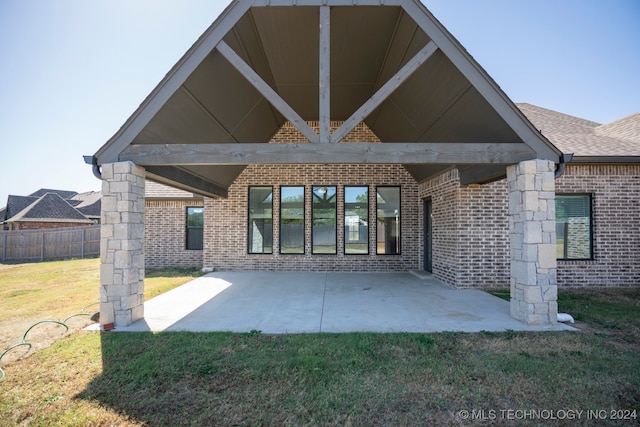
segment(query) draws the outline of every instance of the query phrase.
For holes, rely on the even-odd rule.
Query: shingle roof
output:
[[[6,219],[9,219],[16,215],[28,206],[38,200],[38,197],[28,196],[23,196],[9,195],[7,200],[6,213]]]
[[[640,112],[639,112],[604,125],[598,126],[595,130],[597,134],[625,140],[638,142],[640,139]]]
[[[636,113],[611,123],[604,125],[526,103],[518,103],[517,106],[542,134],[561,150],[565,153],[572,153],[576,156],[640,156],[640,113]]]
[[[79,211],[86,216],[92,218],[99,218],[101,215],[101,192],[92,192],[81,193],[76,195],[72,198],[67,201]]]
[[[29,195],[30,196],[38,198],[48,193],[53,193],[58,194],[61,198],[66,199],[72,198],[78,194],[77,192],[71,191],[51,189],[40,189],[35,192]]]
[[[49,222],[65,222],[88,223],[93,223],[81,213],[72,206],[57,193],[46,193],[35,201],[7,220],[7,222],[22,222],[26,221]]]

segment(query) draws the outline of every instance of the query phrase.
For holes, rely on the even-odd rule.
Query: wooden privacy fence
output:
[[[29,230],[0,231],[0,259],[1,263],[12,262],[33,262],[64,259],[96,257],[100,255],[100,225],[91,225],[93,226]]]

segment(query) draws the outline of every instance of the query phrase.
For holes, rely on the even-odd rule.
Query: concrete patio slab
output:
[[[479,290],[456,290],[427,275],[417,276],[407,272],[374,273],[306,272],[213,272],[145,302],[145,318],[126,327],[117,326],[117,331],[220,331],[243,332],[258,331],[271,334],[295,333],[388,332],[432,332],[455,331],[468,332],[517,330],[522,331],[574,330],[561,323],[549,326],[529,326],[510,317],[508,302]]]

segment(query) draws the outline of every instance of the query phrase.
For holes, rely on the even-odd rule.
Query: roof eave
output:
[[[591,164],[640,164],[640,155],[623,155],[619,156],[613,155],[583,156],[579,155],[575,155],[570,163]]]
[[[93,156],[93,162],[97,165],[119,161],[119,155],[135,138],[173,94],[184,82],[201,62],[230,30],[240,17],[244,15],[253,4],[253,0],[236,0],[230,4],[171,69],[128,119],[113,137],[108,140]]]
[[[476,89],[499,114],[524,142],[535,151],[539,158],[545,159],[560,163],[563,152],[539,132],[500,87],[463,46],[426,7],[418,0],[412,0],[411,10],[406,10],[433,40]],[[422,13],[430,19],[417,19],[418,13]],[[436,26],[435,30],[431,26]]]

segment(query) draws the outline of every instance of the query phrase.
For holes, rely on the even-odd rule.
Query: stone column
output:
[[[144,288],[144,246],[145,170],[131,162],[121,162],[102,165],[101,235],[100,302],[100,323],[107,329],[119,326],[126,326],[143,318]]]
[[[507,177],[509,189],[509,223],[511,266],[510,293],[511,297],[510,308],[511,316],[530,325],[540,325],[555,324],[557,320],[557,299],[555,207],[555,179],[554,174],[555,166],[553,162],[544,160],[531,160],[507,167]]]

